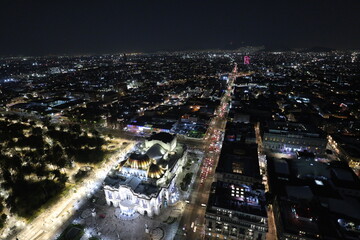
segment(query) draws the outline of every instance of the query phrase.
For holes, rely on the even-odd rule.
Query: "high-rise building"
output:
[[[264,190],[251,186],[243,184],[234,184],[226,182],[222,182],[218,181],[213,183],[205,215],[205,234],[208,239],[244,239],[265,240],[266,234],[268,230],[267,221],[267,214],[265,206],[265,199]]]

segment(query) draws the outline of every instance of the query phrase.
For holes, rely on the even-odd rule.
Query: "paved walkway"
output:
[[[125,216],[120,213],[119,209],[112,206],[107,206],[106,204],[103,190],[100,190],[93,195],[97,202],[92,202],[93,197],[81,207],[78,212],[73,218],[73,223],[79,223],[85,225],[85,234],[81,240],[86,240],[91,236],[97,236],[107,240],[117,240],[121,239],[132,240],[170,240],[174,239],[178,227],[178,223],[181,217],[183,207],[181,203],[179,203],[174,206],[161,210],[161,214],[152,218],[145,216],[143,216],[137,213],[132,216]],[[93,210],[96,214],[94,217],[92,213]]]
[[[120,209],[118,208],[116,208],[115,211],[115,215],[118,219],[126,221],[132,220],[137,218],[141,215],[138,213],[137,212],[132,215],[129,216],[122,214]]]

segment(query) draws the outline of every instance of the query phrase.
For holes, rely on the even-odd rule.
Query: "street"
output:
[[[229,74],[229,79],[227,91],[224,94],[219,107],[217,110],[217,116],[214,118],[212,123],[203,143],[205,147],[204,150],[204,159],[201,168],[196,177],[196,180],[194,184],[194,188],[191,194],[190,202],[186,207],[179,225],[178,235],[176,239],[203,239],[205,236],[205,231],[204,227],[205,221],[204,217],[205,217],[206,206],[211,188],[212,183],[215,181],[215,171],[219,159],[221,146],[223,141],[229,107],[229,103],[231,99],[232,89],[233,83],[237,76],[246,74],[235,74]],[[214,146],[218,146],[218,149],[214,148]]]

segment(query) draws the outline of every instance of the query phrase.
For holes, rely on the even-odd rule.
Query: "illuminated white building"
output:
[[[127,89],[136,89],[140,87],[141,85],[142,87],[142,83],[137,80],[131,79],[133,80],[129,80],[125,83],[127,83]]]
[[[167,133],[159,133],[153,135],[144,142],[137,151],[132,153],[123,161],[110,172],[105,180],[104,190],[107,204],[112,205],[121,209],[122,214],[131,215],[138,211],[141,214],[151,216],[159,214],[161,208],[171,205],[177,202],[179,198],[178,189],[176,185],[176,180],[186,161],[187,157],[187,151],[185,146],[177,143],[176,135],[172,135]]]
[[[293,122],[268,122],[264,130],[263,141],[263,146],[264,150],[268,152],[287,153],[295,153],[298,151],[304,151],[304,150],[318,154],[323,154],[326,148],[327,142],[326,136],[319,130],[313,127],[304,124]]]

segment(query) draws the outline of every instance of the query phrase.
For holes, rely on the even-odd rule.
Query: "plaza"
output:
[[[138,240],[147,239],[158,240],[163,239],[170,240],[174,238],[177,231],[182,212],[185,206],[183,202],[180,202],[172,206],[162,210],[160,215],[151,218],[148,216],[144,216],[138,213],[130,216],[127,216],[121,213],[118,208],[111,206],[107,206],[105,198],[104,191],[99,190],[79,209],[74,217],[72,222],[85,226],[85,233],[81,240],[87,240],[90,236],[95,236],[103,240],[116,240],[125,239]]]

